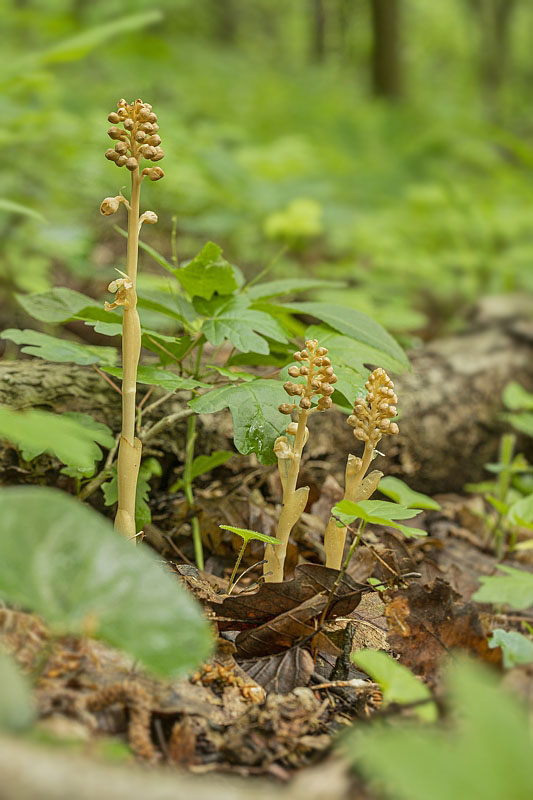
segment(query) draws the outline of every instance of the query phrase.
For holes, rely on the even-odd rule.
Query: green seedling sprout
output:
[[[272,547],[276,546],[280,544],[279,540],[273,537],[254,531],[226,525],[218,525],[222,529],[227,530],[240,536],[243,540],[228,586],[227,594],[230,594],[234,585],[237,572],[243,557],[248,542],[255,540],[263,542]]]
[[[114,528],[125,537],[135,542],[137,534],[135,520],[135,500],[142,448],[140,440],[135,436],[137,371],[141,346],[141,330],[137,307],[136,283],[139,241],[139,233],[143,223],[154,224],[159,220],[153,211],[146,211],[140,215],[140,190],[144,177],[156,182],[165,175],[159,166],[146,167],[140,171],[140,163],[142,159],[154,162],[161,160],[164,156],[158,131],[157,117],[152,110],[152,106],[139,100],[129,104],[122,98],[118,103],[118,111],[109,113],[108,120],[113,126],[107,131],[110,138],[116,142],[115,147],[107,150],[105,156],[119,167],[125,166],[131,173],[131,193],[129,202],[122,194],[105,198],[100,207],[101,213],[106,216],[114,215],[123,203],[128,212],[128,232],[126,274],[119,271],[120,276],[109,284],[108,290],[115,295],[114,303],[105,303],[105,309],[110,311],[123,306],[122,351],[122,425],[118,458],[118,507]]]

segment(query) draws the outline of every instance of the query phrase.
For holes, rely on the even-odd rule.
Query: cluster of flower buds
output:
[[[293,357],[301,366],[294,365],[289,368],[288,373],[293,378],[306,377],[305,383],[298,383],[289,381],[284,384],[284,388],[288,395],[300,397],[299,407],[304,410],[311,410],[312,398],[316,395],[320,395],[317,406],[319,411],[324,411],[332,406],[331,396],[334,391],[333,384],[337,382],[337,378],[331,365],[331,361],[327,356],[327,348],[319,346],[317,339],[305,341],[305,349],[295,352]],[[279,407],[280,412],[284,414],[290,414],[293,409],[297,408],[297,404],[282,403]]]
[[[397,397],[394,391],[394,385],[383,368],[377,368],[370,375],[365,385],[367,392],[366,398],[358,398],[355,403],[353,414],[348,417],[348,424],[354,428],[354,435],[357,439],[375,447],[383,435],[394,435],[399,433],[398,425],[390,420],[397,415]]]
[[[106,158],[120,167],[124,166],[131,171],[136,171],[142,158],[156,163],[164,157],[164,152],[160,146],[161,139],[158,133],[157,115],[152,110],[152,106],[139,99],[129,104],[122,98],[118,103],[118,109],[107,116],[112,125],[108,132],[109,137],[116,142],[115,147],[107,150],[105,154]],[[142,175],[146,175],[153,181],[158,180],[164,176],[163,170],[159,167],[152,167],[143,169]]]

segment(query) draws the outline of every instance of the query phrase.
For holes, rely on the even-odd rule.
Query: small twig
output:
[[[154,390],[154,385],[152,385],[144,396],[140,402],[137,407],[137,411],[140,412],[148,399],[150,397]]]
[[[373,688],[379,688],[379,684],[374,682],[356,678],[356,679],[332,681],[322,683],[315,685],[310,685],[310,687],[313,691],[317,690],[337,688],[352,688],[356,689]]]
[[[176,553],[179,557],[181,559],[191,566],[196,566],[196,564],[187,557],[177,546],[173,541],[171,537],[167,534],[163,534],[163,537]]]
[[[92,364],[93,369],[122,397],[122,392],[121,388],[114,383],[108,375],[107,375],[94,364]]]
[[[167,393],[153,402],[144,409],[144,415],[151,413],[160,405],[169,399],[174,395],[174,391],[172,391]]]
[[[188,418],[195,413],[193,409],[190,408],[165,416],[145,432],[141,436],[142,441],[145,442],[152,438],[165,429],[177,421]]]

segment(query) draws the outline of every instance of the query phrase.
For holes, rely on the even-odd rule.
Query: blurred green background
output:
[[[123,258],[124,242],[97,210],[104,196],[115,194],[127,177],[105,159],[107,116],[120,97],[149,101],[158,115],[165,154],[165,180],[145,188],[143,206],[159,213],[160,224],[143,233],[144,239],[168,257],[174,223],[179,259],[190,258],[208,238],[223,246],[226,257],[252,277],[270,263],[272,277],[297,274],[347,280],[350,289],[321,292],[320,299],[338,300],[372,314],[407,344],[460,328],[480,294],[533,290],[533,113],[531,109],[533,4],[527,0],[222,0],[104,0],[0,0],[3,68],[0,77],[3,117],[0,133],[3,154],[0,191],[2,324],[28,323],[14,302],[14,294],[65,284],[100,298]],[[144,255],[144,282],[165,280],[157,265]]]

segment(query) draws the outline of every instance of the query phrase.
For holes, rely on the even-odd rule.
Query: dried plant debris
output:
[[[459,597],[447,582],[437,578],[431,587],[413,583],[407,588],[396,591],[387,598],[385,613],[389,628],[387,639],[392,650],[399,654],[403,664],[430,681],[434,681],[444,658],[456,649],[466,650],[487,662],[497,666],[501,665],[501,652],[499,648],[490,649],[474,603],[460,604],[456,602]]]

